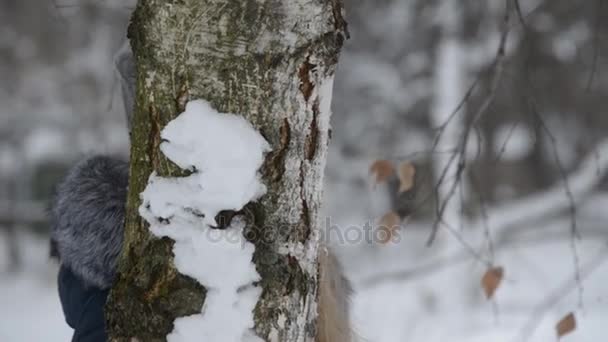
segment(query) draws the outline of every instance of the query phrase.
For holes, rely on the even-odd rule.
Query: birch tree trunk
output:
[[[261,171],[268,191],[262,199],[245,207],[243,213],[247,219],[246,238],[256,245],[254,259],[263,291],[254,311],[255,333],[265,341],[311,341],[315,337],[317,306],[317,252],[320,221],[318,217],[329,134],[331,90],[337,60],[346,32],[341,0],[140,0],[133,15],[129,33],[137,67],[137,93],[131,133],[131,165],[124,248],[119,266],[119,274],[106,307],[107,325],[111,341],[163,341],[173,328],[173,321],[178,317],[200,313],[205,301],[206,289],[194,280],[177,272],[172,261],[172,240],[154,238],[138,212],[140,196],[152,171],[163,177],[179,177],[188,174],[164,157],[159,148],[161,129],[182,111],[189,99],[206,99],[220,112],[241,114],[255,126],[272,146]],[[218,267],[231,267],[218,260]]]

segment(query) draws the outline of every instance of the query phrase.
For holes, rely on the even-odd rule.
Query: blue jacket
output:
[[[101,290],[95,287],[87,285],[67,267],[62,266],[59,272],[58,279],[58,284],[60,299],[67,324],[74,329],[74,334],[71,342],[106,342],[108,338],[106,334],[105,327],[104,308],[109,290]]]

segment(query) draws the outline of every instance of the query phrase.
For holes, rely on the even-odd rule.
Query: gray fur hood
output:
[[[62,265],[69,268],[87,284],[102,289],[111,287],[116,271],[118,257],[122,247],[128,179],[128,162],[105,156],[95,156],[79,162],[69,171],[64,180],[57,185],[49,210],[51,227],[51,243],[55,249]]]

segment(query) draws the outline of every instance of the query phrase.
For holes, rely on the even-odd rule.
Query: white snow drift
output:
[[[161,151],[181,168],[193,171],[191,175],[181,178],[163,178],[154,173],[150,176],[147,187],[141,195],[143,203],[139,209],[140,214],[150,225],[150,229],[157,237],[168,237],[176,241],[173,250],[178,271],[199,281],[208,291],[202,313],[176,319],[173,332],[167,337],[170,342],[193,341],[260,341],[253,332],[253,310],[262,290],[254,283],[260,279],[252,260],[254,246],[242,238],[243,220],[236,217],[229,227],[223,230],[213,229],[216,224],[214,217],[222,210],[239,210],[246,204],[257,199],[265,193],[265,187],[261,182],[258,170],[264,161],[264,153],[271,149],[264,138],[241,116],[217,112],[207,101],[197,100],[188,103],[185,111],[163,128]]]

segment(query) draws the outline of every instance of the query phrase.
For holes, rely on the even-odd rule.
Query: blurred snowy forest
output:
[[[365,341],[556,341],[556,324],[569,313],[574,313],[577,325],[562,341],[602,341],[608,339],[608,261],[608,144],[608,4],[601,0],[576,1],[558,0],[344,0],[351,38],[346,44],[337,73],[333,99],[332,140],[326,174],[324,226],[330,230],[338,228],[345,240],[328,235],[354,285],[353,324]],[[120,91],[113,65],[113,56],[123,42],[133,0],[0,0],[0,239],[0,341],[68,341],[71,331],[64,322],[55,287],[56,264],[48,260],[48,231],[43,212],[54,184],[77,159],[95,153],[128,155],[128,139]],[[369,241],[360,235],[367,222],[376,228],[379,222],[399,225],[391,242]],[[390,167],[411,166],[415,171],[412,187],[404,190]],[[488,270],[501,271],[495,282],[496,294],[486,300]]]

